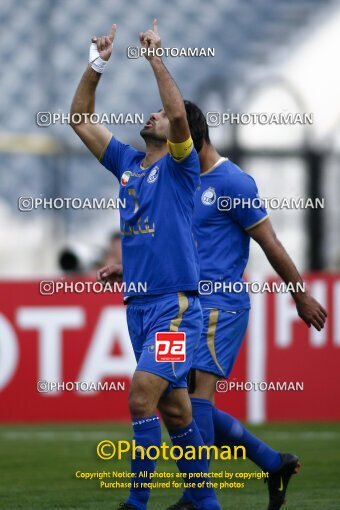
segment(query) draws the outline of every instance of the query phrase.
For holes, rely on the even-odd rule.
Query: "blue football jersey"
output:
[[[217,308],[227,310],[240,310],[250,308],[249,294],[243,284],[243,274],[249,258],[250,235],[246,231],[267,217],[267,213],[258,195],[258,191],[254,179],[229,160],[221,159],[214,167],[201,175],[201,184],[196,193],[193,221],[193,231],[197,244],[200,269],[200,300],[203,308]]]
[[[120,183],[119,198],[125,201],[126,208],[120,208],[120,217],[123,264],[123,278],[127,288],[126,296],[142,294],[136,288],[139,282],[146,285],[148,295],[166,294],[181,291],[197,290],[199,273],[197,252],[192,231],[192,221],[195,193],[200,181],[199,159],[194,147],[185,159],[177,161],[168,153],[149,167],[145,169],[140,165],[145,156],[144,152],[136,150],[112,137],[100,162],[116,176]]]

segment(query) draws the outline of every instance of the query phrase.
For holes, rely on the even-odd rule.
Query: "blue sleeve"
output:
[[[172,179],[173,178],[183,186],[187,191],[192,192],[196,190],[200,183],[200,165],[198,155],[194,147],[193,147],[189,155],[180,161],[176,161],[171,155],[172,154],[167,154],[167,164],[170,171]]]
[[[120,180],[122,172],[124,169],[125,162],[128,155],[136,152],[134,148],[121,142],[112,136],[112,137],[100,161],[102,165],[110,171]]]
[[[268,214],[258,193],[258,189],[254,180],[251,176],[240,170],[240,171],[232,175],[228,187],[228,193],[232,200],[232,206],[228,212],[236,222],[240,224],[245,230],[254,226],[269,215]]]

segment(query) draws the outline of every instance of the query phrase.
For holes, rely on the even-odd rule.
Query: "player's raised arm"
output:
[[[190,132],[187,120],[186,112],[182,96],[179,89],[163,62],[162,59],[153,53],[159,48],[161,48],[161,41],[158,29],[156,18],[153,22],[153,28],[140,34],[140,40],[141,44],[148,52],[145,56],[150,63],[156,78],[162,103],[166,114],[170,124],[169,135],[169,141],[175,144],[185,142],[190,139]]]
[[[268,217],[266,220],[247,230],[250,235],[261,247],[270,263],[279,276],[283,279],[286,284],[292,283],[295,287],[299,283],[304,283],[294,263],[277,237]],[[310,327],[312,325],[319,331],[324,327],[327,315],[326,310],[307,292],[291,292],[296,305],[297,311],[302,320]]]
[[[98,83],[112,52],[112,44],[115,37],[116,29],[116,25],[112,25],[111,32],[106,36],[92,38],[92,42],[90,47],[89,64],[81,79],[73,99],[71,107],[71,126],[84,143],[95,156],[100,159],[111,137],[110,131],[102,125],[91,123],[90,116],[94,112],[95,104],[95,94]]]

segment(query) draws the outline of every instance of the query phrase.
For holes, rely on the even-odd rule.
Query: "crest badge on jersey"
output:
[[[121,184],[122,186],[126,186],[131,176],[132,172],[130,171],[125,171],[122,175],[121,180]]]
[[[201,200],[203,204],[209,206],[214,204],[216,200],[216,193],[215,189],[216,188],[210,187],[203,192],[201,196]]]
[[[151,171],[147,179],[148,184],[149,183],[153,183],[157,180],[159,172],[159,167],[157,166],[155,166]]]

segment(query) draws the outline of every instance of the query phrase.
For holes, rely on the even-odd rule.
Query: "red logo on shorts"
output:
[[[155,353],[157,362],[185,362],[186,358],[186,332],[157,332],[155,338],[156,349]]]

